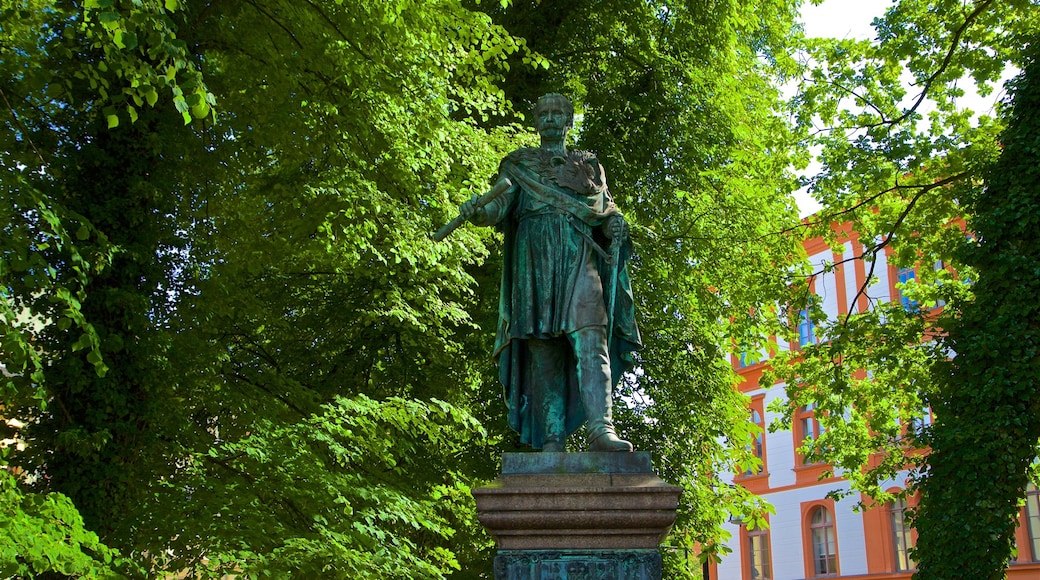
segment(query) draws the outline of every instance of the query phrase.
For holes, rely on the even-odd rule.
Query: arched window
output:
[[[771,580],[773,577],[771,573],[768,530],[762,529],[749,530],[747,532],[748,547],[747,554],[751,580]]]
[[[1040,490],[1034,485],[1030,483],[1027,488],[1026,497],[1026,509],[1029,538],[1033,561],[1040,561]]]
[[[810,537],[812,552],[812,567],[814,576],[825,576],[838,574],[838,560],[834,521],[830,512],[826,507],[818,506],[812,510],[810,518]]]
[[[893,539],[893,545],[896,569],[898,571],[907,571],[915,568],[916,564],[908,555],[909,548],[913,547],[913,541],[911,533],[911,528],[907,526],[905,518],[906,504],[905,499],[897,498],[888,504],[888,509]]]

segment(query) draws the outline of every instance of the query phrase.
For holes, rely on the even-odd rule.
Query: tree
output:
[[[62,2],[28,1],[3,6],[3,83],[0,87],[4,108],[1,189],[5,207],[3,257],[0,259],[4,324],[2,359],[5,379],[0,404],[5,416],[26,420],[31,427],[19,434],[56,475],[71,465],[62,462],[62,455],[77,448],[84,467],[115,450],[117,456],[128,450],[119,450],[106,429],[77,422],[59,394],[102,381],[108,370],[100,340],[112,329],[96,309],[103,295],[92,290],[98,280],[126,276],[109,267],[125,260],[125,250],[113,247],[108,234],[91,221],[90,204],[83,204],[91,189],[76,191],[77,175],[103,147],[91,148],[89,136],[99,122],[114,128],[119,122],[113,106],[121,106],[136,119],[136,106],[155,102],[161,86],[174,91],[185,102],[185,86],[196,78],[158,2],[139,3],[123,22],[97,3],[75,8]],[[88,530],[75,507],[61,491],[69,491],[69,480],[57,480],[54,488],[35,493],[21,485],[6,472],[30,474],[38,483],[50,474],[33,471],[39,464],[29,454],[5,447],[2,462],[7,544],[16,551],[5,551],[3,565],[10,573],[115,575],[112,557],[117,555]],[[78,367],[79,380],[47,382],[48,376]],[[33,427],[47,420],[69,421],[57,432],[33,431]],[[142,27],[150,30],[139,42],[128,27]],[[205,87],[196,83],[187,93],[194,100]],[[90,512],[86,526],[94,529],[102,521]],[[106,341],[107,352],[118,350],[118,341]],[[111,481],[102,469],[96,475],[99,481]],[[150,55],[145,59],[133,55],[135,49]],[[104,485],[93,490],[104,496]]]
[[[204,576],[236,568],[261,576],[293,570],[347,578],[388,576],[436,577],[459,566],[448,541],[455,529],[471,528],[465,482],[473,476],[460,455],[482,445],[481,432],[466,416],[476,383],[466,363],[467,315],[460,305],[472,281],[460,264],[471,257],[465,244],[437,245],[428,236],[457,207],[448,198],[481,186],[468,180],[492,166],[502,137],[445,114],[453,110],[479,114],[500,105],[487,80],[496,52],[518,50],[519,44],[478,13],[466,12],[453,1],[330,5],[264,2],[189,7],[189,42],[206,62],[207,82],[223,111],[180,167],[194,172],[179,221],[190,232],[169,324],[176,331],[168,357],[185,375],[174,383],[178,422],[163,427],[173,474],[152,486],[154,497],[131,521],[149,532],[148,543],[173,550],[169,568],[187,567]]]
[[[85,528],[81,517],[68,497],[58,493],[25,493],[19,488],[15,476],[3,469],[0,473],[0,497],[3,501],[0,511],[0,572],[7,577],[34,577],[41,574],[54,573],[76,577],[105,578],[123,578],[116,571],[120,566],[119,553],[99,542],[97,534]]]
[[[11,32],[9,104],[5,196],[36,195],[12,207],[12,234],[29,231],[25,245],[4,246],[20,277],[5,278],[5,315],[29,314],[56,323],[7,333],[19,350],[4,365],[30,371],[12,380],[3,411],[26,420],[27,452],[11,455],[14,464],[36,471],[40,494],[63,489],[105,541],[139,554],[175,552],[171,562],[145,560],[145,567],[195,565],[203,575],[234,567],[252,572],[310,566],[333,549],[356,554],[331,574],[358,578],[352,569],[385,578],[391,565],[429,577],[457,566],[444,541],[465,488],[443,464],[455,459],[460,442],[483,433],[465,414],[435,397],[465,402],[451,387],[469,371],[446,363],[458,349],[447,328],[466,321],[455,301],[466,294],[462,249],[437,247],[426,237],[444,210],[446,194],[467,187],[468,164],[491,164],[494,137],[445,115],[456,108],[479,112],[497,102],[484,67],[498,51],[517,49],[517,42],[453,2],[321,6],[167,3],[25,3]],[[419,341],[428,334],[446,346],[424,366]],[[250,534],[278,514],[291,524],[263,538]],[[297,489],[291,485],[312,477],[318,459],[333,473]],[[225,109],[212,118],[210,86],[219,87]],[[244,503],[213,506],[201,490]],[[260,230],[217,230],[252,221]],[[391,451],[363,446],[377,442],[398,446]],[[223,520],[213,519],[230,507],[242,508]],[[386,283],[396,274],[404,277],[401,287]]]
[[[821,344],[778,357],[767,380],[785,380],[791,401],[786,413],[813,401],[825,433],[805,452],[831,463],[861,491],[882,501],[888,498],[880,484],[911,468],[910,494],[917,480],[923,481],[918,531],[923,539],[916,552],[922,577],[989,577],[1002,573],[1010,553],[1006,530],[973,534],[969,543],[955,533],[969,513],[945,501],[933,491],[954,481],[945,478],[953,471],[1016,473],[1008,488],[992,489],[987,499],[999,519],[1014,511],[1038,439],[1025,431],[1019,446],[1027,457],[1013,460],[1003,455],[975,456],[954,451],[921,455],[920,450],[960,436],[952,426],[972,389],[946,370],[951,347],[964,339],[946,338],[982,299],[978,258],[963,249],[988,224],[977,202],[990,166],[1000,154],[1001,120],[966,110],[957,103],[969,78],[983,95],[988,94],[1007,66],[1025,66],[1030,33],[1038,24],[1035,3],[988,0],[968,3],[905,0],[895,3],[875,24],[878,36],[872,41],[813,39],[806,42],[807,71],[793,104],[808,143],[819,147],[822,170],[807,183],[825,209],[804,224],[804,234],[837,242],[839,230],[859,233],[854,260],[863,260],[869,278],[882,257],[897,268],[916,268],[916,278],[899,289],[916,307],[870,301],[870,309],[825,322],[819,308],[806,296],[814,321],[823,328]],[[1000,416],[975,416],[975,429],[995,434],[1005,420],[1029,422],[1025,406]],[[936,562],[964,562],[959,555],[988,553],[988,574],[966,572],[980,568],[940,568]],[[936,415],[936,427],[905,435],[902,430],[930,408]],[[985,372],[954,346],[959,373]],[[1017,388],[1029,391],[1030,380],[1023,374]],[[871,455],[882,460],[875,467],[865,468]],[[873,278],[859,292],[868,297]],[[1014,205],[994,208],[1003,213]],[[902,76],[913,78],[909,88]],[[945,304],[942,318],[936,309]]]
[[[332,394],[442,398],[479,416],[493,435],[488,443],[474,437],[457,448],[429,451],[428,468],[467,483],[494,477],[495,456],[512,445],[499,408],[497,380],[489,365],[498,271],[479,262],[494,250],[494,239],[471,229],[460,230],[440,246],[426,238],[469,191],[481,190],[500,156],[519,144],[512,109],[432,103],[418,108],[411,85],[430,82],[430,70],[452,70],[430,55],[452,54],[452,48],[385,50],[368,54],[341,38],[400,38],[412,43],[417,24],[438,17],[408,4],[399,21],[385,21],[381,8],[360,19],[357,6],[323,13],[310,8],[212,10],[192,28],[209,39],[207,57],[221,74],[206,78],[221,104],[232,112],[229,164],[245,184],[207,199],[213,234],[203,236],[213,257],[199,259],[198,295],[184,298],[181,340],[205,341],[178,347],[204,369],[188,387],[198,452],[216,447],[221,459],[241,453],[229,442],[257,428],[239,404],[286,422],[318,412]],[[527,42],[472,38],[513,57],[502,81],[506,97],[516,102],[565,86],[585,104],[581,138],[605,160],[621,205],[632,216],[646,269],[643,309],[656,344],[631,392],[643,402],[628,419],[644,448],[653,450],[671,478],[685,483],[694,495],[683,522],[695,540],[710,541],[724,518],[718,499],[738,512],[756,507],[739,489],[717,487],[713,474],[747,458],[742,442],[750,438],[741,397],[731,390],[731,369],[720,361],[723,337],[768,324],[765,314],[727,324],[731,307],[741,312],[775,299],[747,290],[767,279],[770,292],[787,292],[772,256],[792,254],[793,241],[766,235],[794,220],[793,207],[784,195],[786,130],[774,114],[778,94],[767,89],[769,70],[759,67],[753,43],[778,42],[790,13],[756,15],[741,34],[719,34],[710,48],[682,35],[691,28],[717,29],[681,7],[620,4],[617,18],[588,5],[542,3],[490,11],[500,26]],[[597,44],[554,66],[540,84],[517,80],[532,74],[531,63],[552,62],[564,45],[546,45],[542,17],[574,24],[561,38],[578,39],[586,28],[604,34]],[[581,86],[599,86],[610,46],[624,46],[636,39],[639,44],[610,62],[664,62],[660,70],[620,70],[593,100]],[[227,23],[261,30],[275,20],[274,42],[221,36]],[[594,122],[596,115],[615,114],[610,95],[624,95],[645,111]],[[740,51],[732,60],[686,66],[683,55]],[[365,89],[336,81],[354,66],[365,67]],[[338,41],[337,62],[329,62],[324,45],[308,41],[318,32]],[[466,68],[433,87],[470,87]],[[214,466],[206,471],[218,486],[236,474]],[[445,12],[442,17],[479,23],[482,16]],[[256,62],[266,71],[303,71],[295,77],[255,73]],[[753,153],[766,149],[779,151],[765,164]],[[716,93],[731,90],[733,99],[715,106]],[[643,133],[612,135],[622,126],[642,128]],[[642,39],[628,31],[646,29],[658,36]],[[709,222],[709,214],[728,219],[722,227]],[[603,20],[589,24],[571,10]],[[773,26],[760,34],[757,17]],[[205,401],[215,383],[223,393]],[[725,80],[732,71],[745,71],[739,80]],[[694,273],[687,269],[695,261],[707,265]],[[467,540],[487,549],[486,537]],[[460,566],[471,571],[479,565],[471,559]],[[655,16],[660,9],[672,12],[670,20]],[[263,79],[254,92],[240,89]],[[213,417],[223,440],[215,442]],[[488,561],[487,552],[466,555]]]
[[[5,195],[39,190],[38,213],[15,211],[33,243],[13,247],[34,263],[6,285],[13,301],[57,322],[16,336],[40,376],[17,382],[4,407],[27,419],[28,452],[12,455],[12,463],[38,471],[40,494],[63,489],[102,541],[135,555],[149,572],[187,569],[201,577],[231,570],[258,577],[296,571],[341,577],[440,576],[460,568],[474,575],[487,566],[490,541],[478,532],[466,488],[495,476],[496,456],[513,445],[499,406],[490,357],[497,278],[494,234],[464,227],[441,245],[428,238],[470,193],[483,190],[499,158],[524,140],[519,111],[541,93],[565,89],[584,109],[578,146],[597,151],[611,173],[612,189],[633,225],[642,326],[649,345],[625,391],[624,419],[640,448],[652,450],[664,475],[689,489],[680,524],[688,542],[717,539],[726,512],[761,512],[752,496],[717,484],[713,474],[745,468],[750,429],[725,356],[727,347],[742,348],[779,324],[769,305],[787,300],[786,268],[798,241],[773,234],[795,222],[788,168],[794,139],[770,81],[792,71],[786,44],[793,20],[792,3],[688,5],[671,2],[549,2],[467,7],[455,2],[101,2],[25,2],[7,42],[19,48],[2,62],[14,80],[5,144],[12,156]]]
[[[928,440],[931,450],[920,484],[921,506],[914,520],[920,535],[916,552],[920,570],[916,578],[947,578],[958,575],[980,578],[1003,578],[1009,554],[1013,552],[1019,504],[1036,461],[1040,427],[1040,307],[1035,298],[1040,290],[1040,252],[1035,235],[1040,217],[1040,108],[1040,61],[1033,57],[1012,85],[1007,127],[1002,131],[1000,159],[987,171],[985,188],[965,201],[971,216],[970,226],[978,241],[964,244],[960,250],[963,261],[974,268],[973,300],[960,304],[954,316],[946,318],[947,335],[942,342],[955,356],[937,365],[939,388],[928,400],[936,410],[937,422]],[[961,525],[947,525],[952,519]]]

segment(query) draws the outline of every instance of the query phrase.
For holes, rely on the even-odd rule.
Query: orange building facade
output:
[[[737,356],[731,361],[742,379],[739,389],[750,397],[749,419],[764,428],[754,445],[754,452],[762,461],[761,470],[731,476],[731,481],[764,497],[777,511],[769,516],[769,529],[753,530],[739,522],[729,522],[731,553],[710,567],[710,580],[799,580],[817,578],[848,578],[876,580],[910,579],[916,566],[907,553],[916,541],[916,532],[904,523],[903,513],[908,506],[901,500],[856,511],[855,507],[864,497],[856,493],[838,500],[827,499],[828,491],[849,489],[849,483],[839,475],[819,479],[831,466],[807,463],[797,450],[805,439],[820,435],[820,426],[810,405],[796,410],[790,431],[771,433],[764,429],[776,418],[769,408],[772,401],[786,399],[783,382],[763,388],[759,383],[769,359],[753,362]],[[879,254],[873,273],[878,279],[864,294],[858,292],[868,277],[863,260],[851,259],[864,250],[855,233],[845,232],[843,248],[833,252],[822,239],[809,241],[805,247],[818,272],[824,263],[839,264],[815,279],[813,288],[829,318],[867,309],[869,301],[907,301],[900,295],[899,284],[917,276],[915,269],[898,270]],[[1008,578],[1014,580],[1040,580],[1040,491],[1029,488],[1017,531],[1018,556],[1009,565]],[[796,349],[810,341],[818,340],[808,316],[799,321],[799,337],[794,343],[777,345],[781,349]],[[906,483],[907,472],[886,484],[888,491],[900,490]]]

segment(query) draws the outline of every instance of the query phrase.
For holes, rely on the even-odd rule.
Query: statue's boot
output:
[[[595,452],[633,452],[633,447],[631,443],[621,439],[613,432],[607,432],[593,440],[590,440],[589,446],[589,450]]]
[[[545,439],[542,448],[542,452],[566,452],[565,420],[563,413],[564,400],[561,392],[557,398],[556,393],[543,393],[543,401],[542,416]]]
[[[532,339],[528,344],[532,355],[535,375],[534,379],[539,386],[533,395],[537,406],[535,412],[540,423],[544,439],[541,448],[543,452],[566,452],[565,401],[566,383],[563,368],[564,355],[562,348],[564,342]]]
[[[610,361],[608,357],[606,327],[600,324],[583,328],[570,335],[577,360],[577,370],[581,399],[586,414],[589,451],[631,452],[633,449],[630,443],[617,437],[612,420],[612,404],[611,400],[612,384]]]
[[[609,415],[610,411],[608,405],[607,416],[602,418],[589,419],[587,427],[589,448],[590,451],[623,452],[633,452],[633,447],[630,442],[620,439],[617,435]]]

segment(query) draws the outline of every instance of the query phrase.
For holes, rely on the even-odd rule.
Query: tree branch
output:
[[[8,98],[5,92],[0,87],[0,97],[2,97],[15,122],[22,128],[22,133],[23,137],[44,166],[48,165],[47,161],[42,154],[37,148],[30,137],[28,127],[22,122]]]
[[[909,215],[917,201],[928,191],[934,187],[923,188],[914,196],[910,200],[882,241],[872,247],[869,252],[875,259],[871,260],[871,265],[869,273],[853,298],[850,302],[850,307],[847,312],[843,324],[847,326],[851,317],[856,310],[854,306],[860,297],[866,293],[877,264],[876,255],[894,239],[895,234],[907,216]],[[869,251],[865,250],[861,257],[865,257]]]
[[[921,91],[913,105],[900,116],[892,120],[858,126],[860,128],[869,129],[887,125],[891,126],[899,124],[907,120],[920,106],[929,93],[933,85],[948,68],[954,55],[959,47],[962,36],[974,21],[992,4],[995,0],[981,0],[954,33],[950,45],[941,64],[924,82]],[[850,94],[856,95],[850,91]]]

